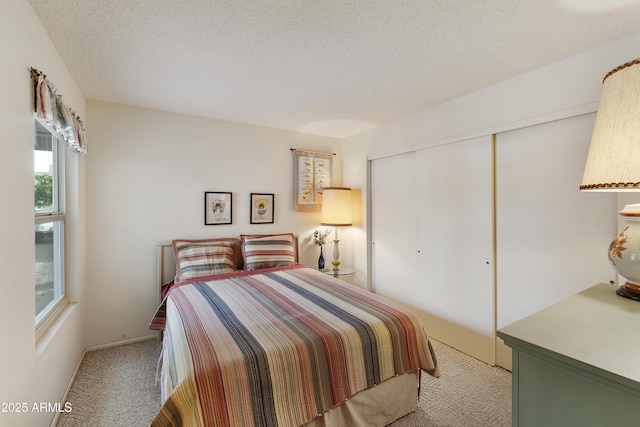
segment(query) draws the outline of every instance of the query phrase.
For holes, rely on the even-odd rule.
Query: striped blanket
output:
[[[231,275],[211,281],[185,284],[170,291],[165,301],[166,319],[162,359],[171,389],[151,426],[301,426],[358,393],[396,376],[419,368],[437,377],[436,359],[425,332],[417,319],[398,306],[376,295],[309,268],[294,266]]]

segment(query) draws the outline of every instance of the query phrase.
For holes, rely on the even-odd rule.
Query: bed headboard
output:
[[[157,284],[159,290],[164,285],[171,282],[175,278],[176,270],[172,244],[171,242],[158,245]],[[243,263],[240,239],[238,241],[238,246],[234,251],[236,258],[237,265],[241,268]],[[294,235],[294,247],[296,254],[296,259],[298,259],[299,244],[298,240],[298,236]]]
[[[176,271],[174,258],[172,244],[170,243],[166,243],[158,246],[158,269],[157,273],[158,283],[158,289],[162,288],[162,286],[170,282],[174,279]]]

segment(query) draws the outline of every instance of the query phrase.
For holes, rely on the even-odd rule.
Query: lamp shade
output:
[[[586,164],[580,190],[611,191],[640,191],[640,59],[636,59],[613,70],[604,77],[602,93]]]
[[[636,59],[612,70],[603,78],[603,90],[597,115],[582,182],[580,190],[609,191],[640,191],[640,60]],[[616,272],[628,280],[616,289],[616,293],[621,296],[640,301],[640,205],[628,205],[619,213],[625,220],[626,225],[610,244],[608,251],[609,262]]]
[[[338,226],[348,226],[352,225],[352,209],[351,189],[343,187],[327,187],[323,189],[323,196],[321,218],[321,225]]]

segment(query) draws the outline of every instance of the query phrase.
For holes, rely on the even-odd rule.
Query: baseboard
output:
[[[86,353],[86,349],[82,354],[78,361],[73,373],[60,401],[61,408],[64,408],[67,400],[68,395],[71,389],[83,360]],[[49,427],[56,427],[60,416],[60,412],[56,412]]]
[[[141,342],[149,340],[158,340],[158,334],[152,334],[154,335],[149,335],[141,337],[125,340],[115,342],[111,343],[88,347],[84,350],[87,352],[95,351],[113,347]]]
[[[496,341],[496,365],[504,368],[512,372],[512,352],[511,348],[506,345],[501,339],[497,338]]]

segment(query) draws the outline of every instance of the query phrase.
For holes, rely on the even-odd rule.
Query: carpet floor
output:
[[[62,413],[58,421],[58,427],[127,427],[147,426],[159,409],[160,393],[155,384],[155,371],[162,344],[154,340],[150,340],[86,353],[67,398],[73,407],[70,413]],[[422,374],[422,389],[418,410],[394,422],[391,427],[506,427],[511,425],[511,373],[498,367],[492,367],[436,341],[432,341],[441,370],[441,378],[435,378]]]

